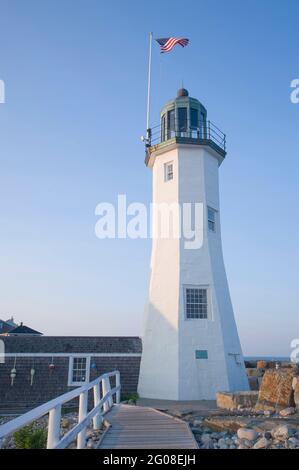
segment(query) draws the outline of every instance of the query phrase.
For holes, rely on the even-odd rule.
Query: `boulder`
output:
[[[268,448],[271,443],[272,442],[268,441],[265,437],[262,437],[254,444],[253,449],[264,449]]]
[[[291,432],[288,426],[286,425],[280,425],[273,429],[272,432],[272,437],[276,440],[280,441],[284,441],[290,437],[291,436]]]
[[[258,391],[248,391],[244,392],[217,392],[217,405],[219,408],[230,409],[228,410],[238,409],[238,405],[245,408],[250,408],[255,407],[258,397]]]
[[[266,410],[270,410],[274,411],[283,409],[294,405],[294,392],[292,386],[293,379],[296,374],[296,370],[293,368],[269,369],[265,372],[262,380],[258,396],[258,400],[256,405],[256,409]]]
[[[290,416],[296,413],[296,409],[293,407],[289,407],[287,408],[286,408],[280,411],[280,416],[285,417]]]
[[[254,441],[258,438],[258,434],[255,430],[247,428],[240,428],[239,430],[238,428],[237,434],[238,438],[243,440]]]
[[[294,392],[294,402],[296,406],[298,411],[299,411],[299,380],[296,380]],[[297,376],[296,378],[298,378]]]
[[[296,376],[293,378],[292,385],[293,390],[297,389],[296,388],[297,383],[299,378],[298,376]]]
[[[263,375],[263,373],[264,373],[262,369],[252,368],[247,368],[246,371],[248,377],[259,377]]]
[[[257,369],[266,369],[267,367],[267,361],[262,360],[258,360],[260,361],[257,361],[257,366],[256,364]]]

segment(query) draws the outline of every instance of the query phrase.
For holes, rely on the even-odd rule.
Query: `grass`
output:
[[[47,441],[47,430],[42,428],[37,428],[35,424],[31,424],[15,432],[13,436],[15,443],[17,449],[45,449]]]

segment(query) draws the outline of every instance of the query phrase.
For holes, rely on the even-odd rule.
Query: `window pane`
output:
[[[162,117],[161,122],[161,141],[165,141],[166,139],[166,118],[165,113]]]
[[[168,111],[167,116],[167,122],[168,134],[168,138],[170,138],[174,135],[175,129],[175,109]]]
[[[72,380],[74,382],[85,382],[86,380],[86,367],[87,361],[86,357],[74,357],[73,360]]]
[[[186,288],[185,293],[185,300],[186,304],[185,306],[186,318],[188,319],[192,318],[193,319],[208,319],[208,306],[207,289],[197,288]]]
[[[198,127],[198,110],[196,109],[191,108],[190,112],[191,116],[191,128],[193,129],[197,129]]]
[[[178,112],[179,130],[181,132],[186,132],[187,130],[187,108],[183,107],[185,108],[178,108]]]
[[[164,173],[165,181],[168,181],[173,179],[173,163],[166,163],[164,167]]]

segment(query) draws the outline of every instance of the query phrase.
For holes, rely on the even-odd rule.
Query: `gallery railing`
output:
[[[226,135],[214,124],[210,121],[199,122],[199,126],[192,126],[187,123],[178,122],[174,120],[165,126],[160,124],[151,128],[148,137],[149,137],[147,147],[152,147],[160,144],[167,143],[168,140],[177,139],[187,142],[189,140],[193,143],[206,144],[219,149],[222,153],[226,154]]]

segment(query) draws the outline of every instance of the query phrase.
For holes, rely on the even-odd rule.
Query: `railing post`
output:
[[[60,439],[60,432],[61,410],[61,405],[57,405],[56,407],[50,410],[49,415],[48,430],[47,445],[47,449],[54,449],[58,443]]]
[[[102,384],[103,390],[103,399],[107,393],[109,393],[111,389],[110,384],[109,378],[107,377],[106,376],[103,380]],[[111,406],[111,401],[109,398],[104,404],[103,406],[104,412],[107,412],[110,408],[112,405]]]
[[[120,374],[118,370],[116,373],[116,387],[120,387]],[[120,388],[116,393],[116,403],[119,404],[120,402]]]
[[[79,423],[87,416],[88,406],[88,390],[80,394],[79,403],[79,410],[78,423]],[[78,435],[77,440],[77,449],[81,449],[85,448],[86,444],[86,425]]]
[[[94,407],[95,407],[99,404],[100,400],[100,384],[98,383],[97,385],[93,387],[94,401]],[[102,423],[101,410],[99,410],[99,412],[93,419],[93,430],[100,429]]]

